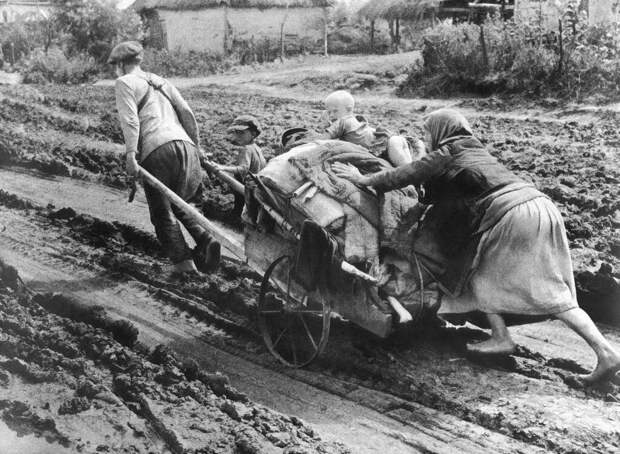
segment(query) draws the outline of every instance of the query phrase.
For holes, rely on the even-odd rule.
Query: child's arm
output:
[[[341,119],[334,122],[327,128],[325,133],[320,134],[312,138],[321,139],[339,139],[343,137],[345,132],[344,123]]]
[[[248,147],[245,147],[238,153],[236,165],[218,165],[218,170],[232,173],[236,176],[242,176],[249,171],[250,167],[251,161],[250,151]]]

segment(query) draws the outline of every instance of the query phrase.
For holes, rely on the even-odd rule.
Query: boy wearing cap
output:
[[[265,167],[266,161],[260,148],[255,142],[256,137],[260,136],[261,130],[257,119],[250,115],[242,115],[235,118],[232,123],[227,129],[229,139],[232,143],[241,147],[237,156],[236,165],[218,165],[218,170],[232,173],[238,181],[243,182],[247,173],[257,173]],[[245,199],[243,195],[234,193],[234,202],[233,215],[236,219],[240,219],[245,203]]]
[[[198,128],[193,112],[175,87],[159,76],[145,72],[140,68],[143,52],[142,46],[138,42],[128,41],[117,45],[111,52],[108,63],[115,65],[118,78],[115,84],[116,104],[126,147],[126,170],[130,177],[137,177],[139,169],[138,164],[188,202],[199,198],[203,189],[202,182],[201,154],[198,145]],[[148,184],[143,184],[151,217],[158,240],[172,263],[172,275],[194,273],[198,270],[211,273],[217,267],[220,257],[220,246],[198,223],[176,207],[159,191]],[[186,243],[178,221],[184,225],[197,243],[193,252]]]

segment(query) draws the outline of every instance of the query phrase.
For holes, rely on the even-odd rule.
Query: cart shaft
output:
[[[203,165],[211,172],[216,175],[219,180],[225,183],[235,192],[244,196],[245,188],[243,184],[235,179],[232,175],[224,171],[218,170],[217,167],[214,163],[207,161],[203,161]]]

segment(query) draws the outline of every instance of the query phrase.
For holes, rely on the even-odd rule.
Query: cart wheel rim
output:
[[[266,271],[262,281],[258,302],[257,317],[258,325],[265,344],[272,355],[282,363],[290,367],[299,368],[305,366],[315,359],[325,348],[328,340],[331,322],[331,308],[325,299],[317,292],[307,293],[300,285],[295,283],[291,275],[293,260],[291,256],[285,255],[275,260]]]

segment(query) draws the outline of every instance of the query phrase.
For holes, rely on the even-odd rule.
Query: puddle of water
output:
[[[74,452],[57,443],[49,443],[43,438],[39,438],[32,434],[20,436],[12,430],[0,419],[0,453],[5,454],[70,454]]]

